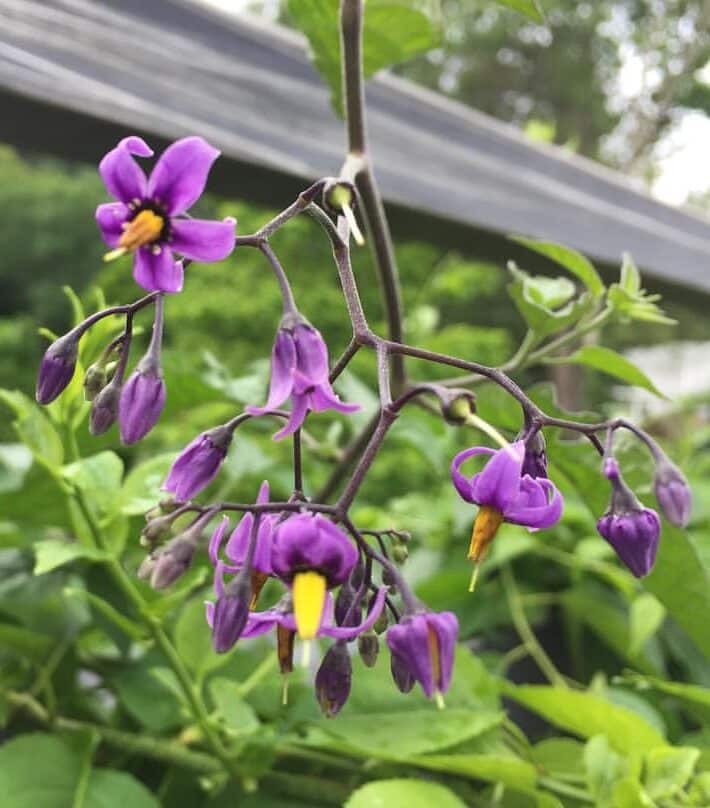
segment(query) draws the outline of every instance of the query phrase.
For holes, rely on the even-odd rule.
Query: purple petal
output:
[[[280,407],[291,394],[293,385],[293,376],[296,365],[296,349],[292,334],[284,329],[279,329],[272,349],[271,372],[269,395],[265,406],[267,410]]]
[[[495,455],[495,450],[485,447],[473,447],[457,454],[454,458],[451,465],[451,472],[452,480],[457,491],[462,498],[468,502],[473,502],[471,491],[471,481],[462,474],[459,470],[462,464],[470,457],[481,454]]]
[[[294,337],[298,359],[298,370],[309,380],[311,384],[316,385],[328,379],[329,372],[327,347],[320,332],[311,326],[307,325],[298,325],[294,331]]]
[[[471,495],[474,502],[480,505],[487,505],[495,508],[507,517],[507,510],[516,502],[520,489],[521,473],[525,450],[523,441],[518,441],[497,451],[488,462],[483,470],[474,476],[471,481]]]
[[[107,245],[111,247],[116,247],[123,233],[123,225],[127,220],[130,214],[128,207],[121,202],[101,204],[97,207],[95,217],[101,231],[102,238]]]
[[[270,493],[270,489],[269,482],[265,480],[261,484],[256,500],[256,504],[265,504],[269,502]]]
[[[273,440],[279,440],[291,434],[301,427],[308,411],[308,397],[293,395],[293,405],[289,420],[283,428],[273,436]]]
[[[202,137],[189,137],[177,141],[165,150],[154,167],[148,182],[147,196],[163,205],[169,215],[176,215],[184,212],[194,204],[203,192],[210,168],[220,152],[211,146]]]
[[[165,247],[158,247],[159,252],[154,252],[154,247],[140,247],[136,252],[134,262],[134,278],[138,284],[148,291],[160,291],[173,293],[182,291],[184,273],[182,263],[175,260],[171,250]]]
[[[128,203],[135,199],[141,199],[145,197],[147,182],[145,174],[132,156],[150,157],[154,153],[141,138],[136,136],[131,136],[121,140],[118,145],[104,156],[99,165],[99,172],[110,194],[121,202]]]
[[[386,639],[391,651],[402,659],[413,676],[420,684],[426,696],[431,698],[435,689],[434,675],[429,643],[427,619],[425,615],[415,615],[392,627],[387,632]]]
[[[455,649],[458,632],[458,620],[452,612],[443,612],[429,615],[429,624],[435,631],[438,642],[439,664],[440,677],[436,687],[443,693],[447,691],[451,681]]]
[[[224,516],[213,533],[208,548],[208,554],[211,562],[215,567],[218,562],[218,556],[224,535],[230,522],[229,517]]]
[[[246,557],[253,520],[253,515],[248,511],[241,519],[228,540],[225,550],[225,554],[235,565],[239,565],[243,564]]]
[[[216,221],[192,219],[172,219],[169,242],[171,249],[189,259],[204,262],[219,261],[227,257],[234,250],[236,220],[232,218],[227,218],[222,221]]]
[[[530,489],[525,496],[521,496],[518,502],[512,504],[505,513],[506,521],[534,529],[548,528],[556,524],[561,517],[563,509],[563,499],[558,489],[549,479],[543,478],[532,479],[528,477],[522,479],[521,492],[533,485],[537,488],[537,496]]]
[[[387,587],[379,587],[376,598],[368,616],[360,625],[352,627],[343,627],[337,626],[332,623],[332,617],[326,621],[325,616],[319,634],[330,636],[339,639],[350,640],[371,629],[379,617],[385,604],[385,599],[387,592]]]
[[[135,443],[147,435],[157,423],[165,404],[166,398],[166,386],[161,376],[156,374],[147,374],[136,370],[122,388],[119,403],[119,423],[122,442],[127,445]]]
[[[333,390],[329,382],[326,380],[310,392],[310,399],[311,409],[316,412],[333,409],[342,413],[350,413],[355,412],[361,409],[360,404],[350,404],[342,402]]]
[[[295,630],[295,622],[291,628],[288,624],[287,616],[276,610],[269,610],[262,612],[254,612],[250,613],[246,626],[242,634],[242,638],[254,637],[263,634],[280,624],[291,630]]]
[[[206,620],[210,628],[214,627],[213,626],[214,618],[214,614],[215,604],[210,601],[205,601]]]

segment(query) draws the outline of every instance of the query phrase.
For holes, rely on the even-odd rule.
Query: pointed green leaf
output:
[[[559,264],[581,280],[594,297],[599,297],[603,294],[605,287],[597,271],[587,258],[573,249],[551,242],[538,240],[520,236],[513,236],[513,240],[536,252],[549,258]]]
[[[544,13],[539,0],[498,0],[499,3],[529,17],[535,21],[540,23],[544,22]]]

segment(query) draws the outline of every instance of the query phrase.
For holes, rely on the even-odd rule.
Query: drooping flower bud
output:
[[[163,488],[173,493],[178,500],[183,501],[189,500],[203,489],[213,480],[226,456],[234,432],[229,426],[220,426],[203,433],[193,440],[178,456],[172,466]]]
[[[678,467],[669,460],[666,456],[662,455],[657,461],[654,479],[654,491],[661,510],[668,521],[675,526],[685,528],[690,520],[692,505],[692,493],[685,477]]]
[[[104,389],[109,380],[109,376],[107,368],[105,364],[99,361],[89,366],[85,372],[83,383],[85,400],[91,402],[95,399],[98,394]]]
[[[166,389],[160,365],[152,356],[146,355],[125,384],[121,393],[119,407],[119,422],[122,442],[128,445],[135,443],[147,435],[157,422],[164,407],[166,398]]]
[[[203,530],[214,514],[214,511],[206,513],[199,517],[181,533],[176,536],[154,555],[155,565],[152,570],[150,580],[151,586],[155,589],[163,589],[176,581],[188,570],[191,565]]]
[[[224,653],[230,650],[240,637],[246,625],[249,614],[249,603],[251,595],[248,571],[243,571],[226,586],[224,592],[216,601],[213,620],[213,645],[216,653]]]
[[[597,529],[601,536],[607,540],[622,561],[637,579],[649,574],[654,564],[658,548],[661,526],[657,512],[642,505],[623,479],[616,458],[608,457],[604,459],[603,472],[612,484],[612,494],[607,512],[597,521]]]
[[[410,670],[406,662],[402,657],[391,651],[390,667],[393,680],[399,691],[405,694],[410,692],[413,688],[415,683],[415,679]]]
[[[351,625],[359,624],[361,617],[361,611],[355,607],[355,601],[357,593],[348,579],[341,587],[335,600],[334,611],[335,620],[338,625],[346,625],[346,618]]]
[[[435,390],[439,398],[439,402],[442,415],[447,422],[452,425],[459,426],[467,424],[471,415],[476,414],[476,399],[473,392],[463,389],[451,389],[436,385]]]
[[[331,718],[338,714],[346,702],[350,694],[352,677],[352,664],[345,642],[336,642],[326,653],[316,675],[315,682],[316,696],[322,711],[327,718]]]
[[[373,630],[359,635],[357,642],[358,644],[358,651],[363,662],[368,667],[374,667],[377,661],[379,650],[379,640],[376,632]]]
[[[89,428],[92,435],[97,436],[106,432],[116,420],[118,413],[120,394],[120,384],[115,377],[110,384],[103,388],[93,401],[90,416]]]
[[[73,376],[77,362],[79,337],[72,332],[70,332],[56,340],[48,347],[41,361],[36,386],[36,400],[41,404],[49,404],[59,396],[69,384]]]
[[[537,430],[525,443],[525,452],[522,469],[522,476],[526,474],[533,478],[547,478],[547,469],[546,440],[541,430]]]

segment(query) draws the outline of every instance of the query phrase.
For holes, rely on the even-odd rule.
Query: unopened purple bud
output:
[[[322,711],[327,718],[331,718],[338,714],[346,702],[350,693],[352,677],[352,664],[345,642],[336,642],[325,655],[316,675],[315,682],[316,696]]]
[[[409,693],[415,685],[415,679],[404,659],[395,653],[391,653],[391,657],[390,664],[392,677],[398,689],[403,693]]]
[[[356,609],[355,602],[357,591],[351,586],[348,580],[341,587],[335,600],[334,611],[335,621],[338,626],[346,626],[346,618],[349,625],[355,625],[360,622],[361,614],[361,610]]]
[[[521,475],[528,475],[533,478],[547,478],[547,471],[548,469],[546,451],[546,442],[542,431],[538,430],[533,436],[526,441]]]
[[[117,383],[112,382],[101,391],[93,401],[90,416],[89,428],[92,435],[97,436],[106,432],[115,421],[118,415],[119,402],[120,396],[120,387]]]
[[[121,393],[119,408],[119,421],[121,437],[124,444],[133,444],[147,435],[157,422],[165,404],[166,396],[166,389],[159,363],[149,357],[145,357],[125,384]]]
[[[78,337],[71,332],[54,341],[47,349],[41,361],[36,386],[36,400],[41,404],[49,404],[61,394],[71,381],[75,370],[78,354]]]
[[[369,631],[358,636],[358,651],[363,662],[368,667],[374,667],[377,661],[379,650],[379,642],[377,634],[373,631]]]
[[[249,611],[250,589],[248,576],[240,575],[232,580],[215,604],[213,623],[213,645],[216,653],[225,653],[233,647],[241,635],[247,622]]]
[[[680,469],[667,458],[663,457],[657,464],[654,480],[654,490],[657,500],[664,515],[671,524],[682,528],[686,527],[690,519],[692,504],[692,494],[686,479]]]
[[[228,448],[232,440],[233,430],[226,426],[220,426],[199,435],[177,457],[171,468],[164,486],[165,490],[172,492],[178,501],[187,501],[206,487],[216,476],[226,456]]]
[[[178,580],[190,568],[196,549],[195,537],[181,534],[168,543],[165,547],[155,558],[155,562],[150,575],[150,585],[157,590],[164,589]]]
[[[643,577],[650,572],[654,564],[658,548],[661,526],[659,518],[654,510],[641,507],[621,513],[607,513],[598,520],[597,527],[598,531],[612,546],[621,560],[637,578]]]

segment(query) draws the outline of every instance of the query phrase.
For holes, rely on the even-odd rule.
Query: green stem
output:
[[[538,641],[527,619],[521,598],[510,566],[506,564],[501,569],[501,578],[513,623],[524,645],[541,670],[552,685],[562,688],[567,689],[568,685],[563,677]]]
[[[590,320],[569,332],[548,343],[532,353],[528,356],[527,361],[523,366],[523,368],[540,361],[555,352],[590,332],[599,328],[608,320],[612,312],[609,308],[603,310]]]

